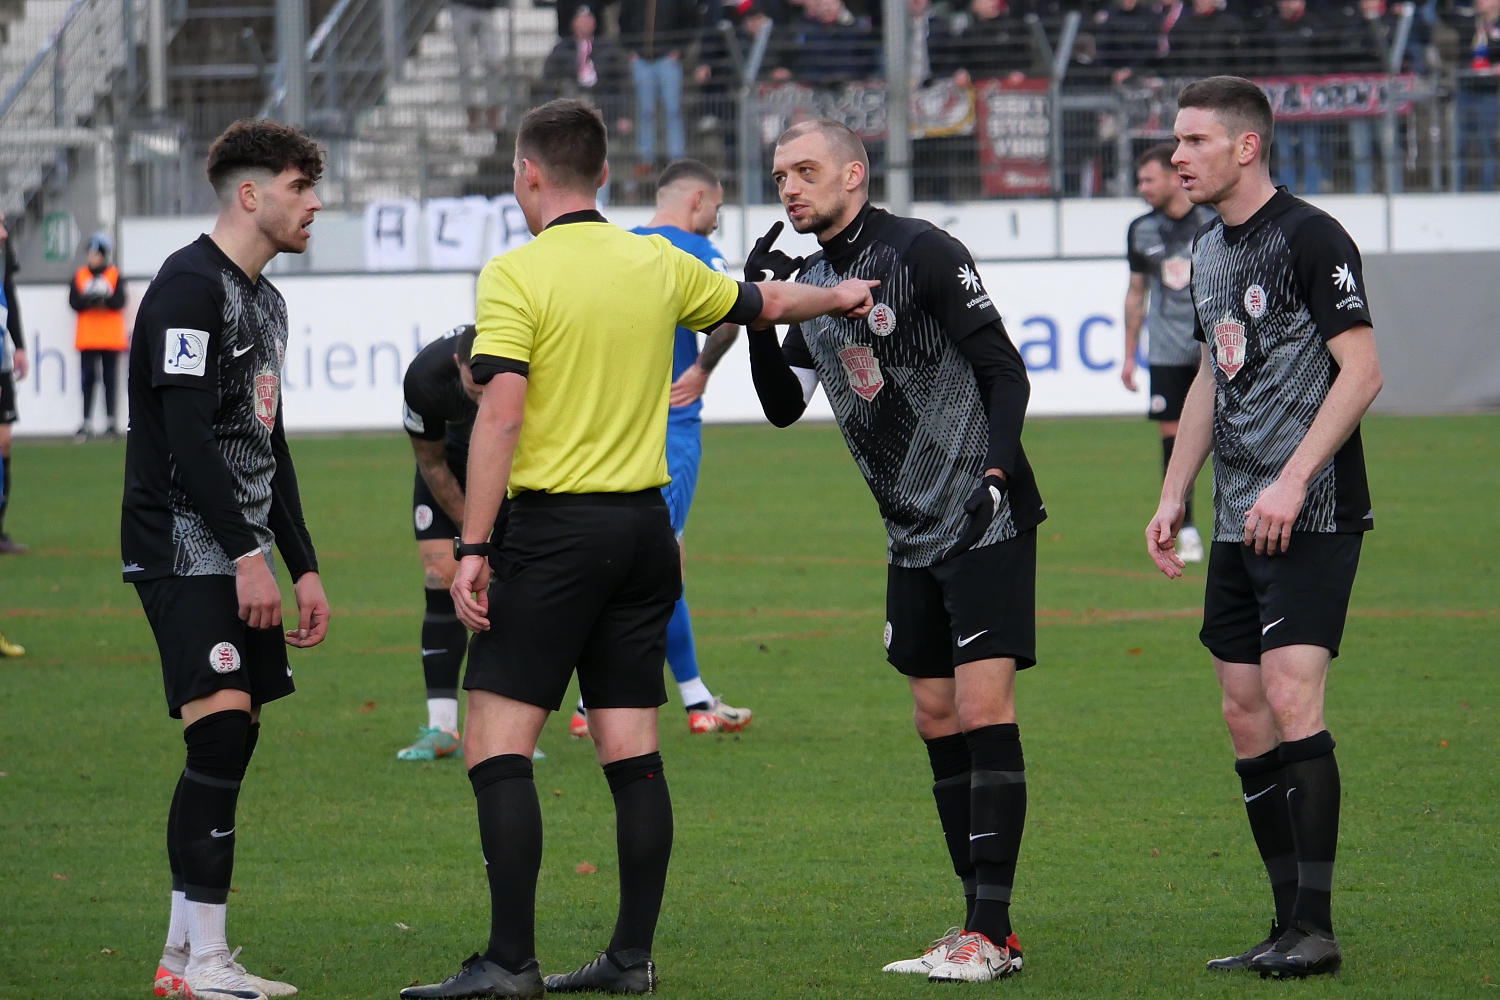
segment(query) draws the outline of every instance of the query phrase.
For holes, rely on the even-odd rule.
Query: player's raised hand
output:
[[[747,281],[788,280],[797,274],[806,262],[802,257],[793,258],[781,251],[772,248],[784,227],[784,223],[778,219],[770,228],[752,247],[745,261],[745,277]]]
[[[841,282],[833,289],[840,304],[830,314],[857,319],[866,316],[874,307],[872,290],[880,285],[880,281],[855,278],[850,278]]]
[[[487,558],[477,555],[469,555],[460,560],[450,592],[458,619],[471,631],[480,632],[489,630],[487,590],[490,578],[490,568]]]
[[[943,554],[942,559],[946,560],[969,550],[982,538],[999,509],[1001,499],[1007,489],[1006,479],[992,473],[984,476],[979,487],[974,490],[966,500],[964,507],[966,518],[959,536]]]
[[[281,595],[264,556],[258,551],[238,560],[236,564],[236,592],[238,604],[238,617],[251,628],[264,629],[279,625],[281,621]]]
[[[1180,578],[1185,564],[1175,550],[1175,539],[1185,518],[1185,507],[1179,501],[1175,504],[1163,499],[1145,530],[1147,552],[1159,570],[1170,579]]]
[[[309,572],[302,575],[294,584],[294,593],[298,608],[298,628],[285,633],[285,640],[288,645],[300,648],[309,648],[322,642],[326,636],[331,611],[318,573]]]

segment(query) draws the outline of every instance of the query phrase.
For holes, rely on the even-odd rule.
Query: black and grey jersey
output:
[[[403,382],[403,424],[410,437],[426,441],[444,441],[446,464],[462,486],[465,481],[469,443],[478,407],[465,392],[455,356],[457,340],[455,331],[425,346],[408,366]]]
[[[1153,366],[1199,366],[1200,348],[1194,338],[1194,311],[1190,285],[1193,238],[1198,231],[1217,217],[1213,209],[1205,205],[1196,205],[1183,217],[1176,219],[1157,209],[1134,220],[1127,230],[1127,258],[1130,272],[1147,275],[1148,303],[1146,318],[1148,362]]]
[[[1201,231],[1194,245],[1192,283],[1197,321],[1195,336],[1209,345],[1216,388],[1213,423],[1216,541],[1243,541],[1245,515],[1260,493],[1276,479],[1312,424],[1338,371],[1326,342],[1356,326],[1371,324],[1358,248],[1336,220],[1282,188],[1246,223],[1231,228],[1216,220]],[[1292,529],[1296,531],[1357,532],[1374,526],[1358,427],[1309,484],[1305,503]]]
[[[990,444],[989,417],[973,366],[957,344],[983,330],[1005,341],[1004,347],[1014,353],[969,253],[960,242],[926,222],[871,209],[815,257],[797,281],[829,287],[848,277],[879,280],[873,310],[863,319],[823,317],[792,327],[782,351],[790,366],[816,371],[851,453],[878,503],[888,534],[888,559],[894,566],[921,567],[936,563],[962,530],[965,501],[982,479]],[[1008,539],[1038,524],[1045,517],[1032,473],[1017,439],[1007,493],[980,546]],[[1024,392],[1024,369],[1017,354],[1014,362]]]
[[[277,466],[272,434],[285,446],[280,418],[281,376],[288,334],[286,308],[280,292],[264,277],[252,282],[207,235],[170,256],[146,291],[138,311],[130,350],[128,390],[130,410],[121,532],[124,578],[131,582],[166,576],[233,575],[234,559],[257,547],[268,554],[276,538],[271,526],[272,482]],[[164,394],[185,390],[214,394],[200,407],[229,476],[218,478],[229,495],[209,497],[203,510],[184,487],[185,477],[202,474],[203,454],[190,460],[201,467],[184,469],[185,458],[174,454],[168,438],[180,428],[167,428]],[[226,551],[227,544],[246,547],[239,551]]]

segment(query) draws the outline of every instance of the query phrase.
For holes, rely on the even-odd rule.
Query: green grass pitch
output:
[[[1031,799],[1013,910],[1027,965],[1016,980],[959,991],[1034,997],[1483,997],[1500,974],[1497,855],[1500,690],[1494,498],[1500,493],[1500,415],[1365,421],[1377,530],[1367,538],[1343,652],[1330,673],[1328,723],[1338,742],[1345,797],[1333,912],[1346,959],[1338,978],[1296,985],[1204,973],[1202,961],[1259,940],[1270,916],[1269,892],[1247,830],[1207,656],[1196,641],[1204,569],[1168,583],[1148,564],[1141,535],[1158,490],[1156,432],[1142,420],[1032,420],[1025,437],[1050,512],[1039,541],[1039,664],[1017,683]],[[874,506],[833,426],[799,428],[711,427],[688,542],[688,589],[706,682],[730,702],[753,707],[755,722],[738,736],[689,737],[675,692],[663,713],[662,744],[676,814],[676,843],[656,949],[663,995],[681,998],[907,998],[944,988],[878,972],[961,918],[903,682],[883,661],[883,535]],[[486,940],[488,909],[470,790],[458,761],[413,766],[393,759],[425,717],[417,651],[422,579],[409,527],[410,449],[398,434],[294,440],[304,500],[335,616],[325,645],[292,655],[299,693],[267,709],[258,754],[242,795],[229,935],[253,970],[297,982],[308,1000],[392,997],[401,986],[444,977]],[[165,811],[183,750],[178,728],[164,713],[154,646],[132,589],[118,581],[117,527],[122,447],[17,441],[9,529],[33,551],[0,559],[0,629],[29,653],[0,667],[0,999],[147,997],[166,922]],[[567,739],[565,715],[548,724],[537,769],[546,832],[537,939],[544,972],[570,970],[602,948],[614,919],[616,875],[610,798],[589,746]]]

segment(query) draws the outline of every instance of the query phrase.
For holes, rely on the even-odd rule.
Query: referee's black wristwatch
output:
[[[464,543],[459,535],[453,537],[453,553],[455,560],[460,560],[468,556],[477,556],[488,557],[491,553],[491,546],[489,542],[473,543]]]

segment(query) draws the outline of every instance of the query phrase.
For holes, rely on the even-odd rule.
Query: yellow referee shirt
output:
[[[506,359],[528,365],[522,428],[516,447],[508,491],[512,497],[525,490],[559,493],[627,493],[668,484],[665,442],[674,330],[679,325],[700,331],[715,326],[728,314],[738,298],[738,283],[658,236],[636,236],[588,211],[554,223],[533,240],[487,262],[477,284],[476,337],[472,352],[476,368],[485,368],[484,359]]]

